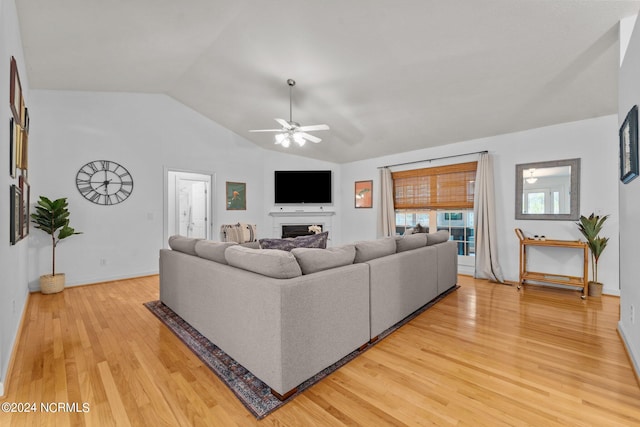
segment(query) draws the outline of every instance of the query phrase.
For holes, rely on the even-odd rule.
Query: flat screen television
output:
[[[332,203],[332,177],[331,170],[303,170],[299,171],[274,171],[275,193],[275,204],[328,204]]]

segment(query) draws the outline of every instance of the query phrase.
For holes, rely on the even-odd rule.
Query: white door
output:
[[[211,212],[211,190],[212,176],[207,174],[168,170],[167,174],[165,223],[166,227],[165,241],[170,236],[178,234],[183,236],[207,239],[211,240],[212,223]]]

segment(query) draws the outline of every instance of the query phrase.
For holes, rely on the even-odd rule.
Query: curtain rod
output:
[[[379,166],[378,169],[391,167],[407,165],[412,164],[425,162],[429,162],[433,161],[464,156],[476,154],[481,154],[488,153],[489,152],[486,150],[461,154],[446,156],[436,158],[420,160],[389,165]]]

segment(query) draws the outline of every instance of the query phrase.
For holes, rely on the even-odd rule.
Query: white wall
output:
[[[599,267],[599,278],[605,285],[605,292],[618,295],[618,222],[617,175],[617,117],[612,115],[593,119],[569,123],[405,153],[346,164],[342,166],[342,185],[344,189],[341,214],[343,240],[348,241],[375,238],[380,195],[379,166],[487,150],[494,158],[497,213],[499,260],[506,280],[517,281],[519,264],[518,253],[518,241],[513,230],[517,227],[528,233],[563,239],[579,239],[581,236],[574,221],[563,221],[515,220],[515,164],[574,158],[581,158],[581,189],[580,212],[587,215],[597,210],[610,215],[602,234],[611,238],[611,244],[601,257]],[[550,248],[553,250],[534,254],[533,267],[544,263],[551,272],[581,275],[582,255],[575,251]],[[374,209],[354,209],[353,202],[353,182],[374,179]],[[478,156],[466,156],[457,158],[393,168],[397,170],[471,161]]]
[[[638,310],[640,306],[640,264],[637,257],[640,238],[640,177],[627,184],[618,183],[619,199],[620,243],[620,315],[619,330],[624,340],[637,372],[640,376],[640,322]],[[640,74],[640,30],[635,16],[621,20],[621,45],[623,50],[621,54],[622,62],[619,75],[619,91],[618,96],[619,110],[617,120],[618,127],[622,124],[628,111],[635,105],[640,104],[640,82],[637,78]],[[634,310],[634,319],[631,318],[632,306]]]
[[[57,250],[57,271],[66,273],[68,286],[157,273],[158,269],[158,249],[165,245],[163,234],[163,176],[165,167],[215,174],[214,213],[214,234],[223,223],[247,222],[257,224],[260,237],[272,227],[267,213],[272,205],[273,168],[331,168],[331,164],[261,149],[167,96],[147,94],[52,91],[32,91],[30,176],[33,200],[42,194],[53,198],[68,197],[71,226],[84,233],[62,241]],[[100,206],[85,200],[75,186],[75,176],[79,168],[87,162],[100,159],[113,160],[125,166],[134,178],[133,194],[125,202],[112,206]],[[38,277],[50,271],[51,248],[46,234],[34,229],[29,243],[30,273],[30,289],[38,289]],[[247,183],[247,211],[226,211],[225,202],[225,181],[243,182]],[[106,259],[106,265],[101,265],[100,259]]]
[[[9,241],[10,218],[9,213],[9,189],[11,184],[18,185],[18,179],[12,179],[8,173],[9,157],[9,122],[11,115],[8,101],[9,97],[10,65],[10,57],[15,56],[17,63],[24,97],[27,106],[31,105],[31,101],[22,48],[14,0],[0,0],[0,83],[0,100],[0,119],[2,123],[0,137],[0,163],[4,169],[0,174],[0,187],[3,193],[0,214],[0,269],[2,276],[0,283],[0,397],[4,394],[4,387],[10,355],[15,342],[21,316],[25,306],[28,293],[27,283],[28,263],[27,240],[20,241],[14,246],[10,246]]]

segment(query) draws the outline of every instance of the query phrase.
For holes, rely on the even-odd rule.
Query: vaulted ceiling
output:
[[[248,133],[249,129],[276,128],[275,117],[289,119],[289,77],[298,82],[293,92],[293,119],[303,124],[327,123],[332,130],[315,133],[323,142],[285,149],[291,153],[339,163],[616,113],[619,57],[618,21],[639,11],[640,0],[297,0],[16,0],[29,82],[32,89],[145,92],[166,94],[266,149],[286,150],[273,144],[273,134]]]

